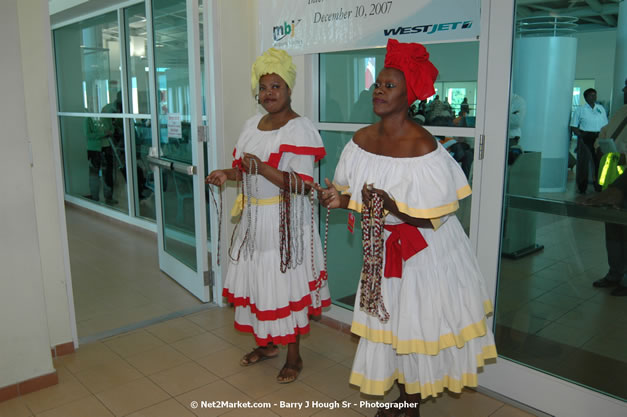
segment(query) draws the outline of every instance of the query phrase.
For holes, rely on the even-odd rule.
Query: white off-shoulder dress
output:
[[[279,199],[280,189],[261,175],[251,176],[251,210],[252,222],[255,226],[253,256],[246,257],[243,250],[238,261],[229,260],[227,275],[224,283],[223,294],[227,301],[235,305],[235,328],[241,331],[253,333],[258,345],[264,346],[269,343],[284,344],[295,342],[296,335],[309,333],[309,315],[319,315],[321,308],[331,305],[317,224],[311,225],[311,206],[308,199],[304,198],[304,218],[295,227],[303,227],[303,262],[295,268],[281,274],[280,268]],[[321,138],[311,121],[302,116],[291,120],[278,130],[264,131],[257,129],[262,115],[254,116],[246,122],[233,154],[233,167],[240,167],[242,155],[248,153],[255,155],[264,162],[280,170],[298,174],[301,178],[311,181],[314,173],[314,163],[323,158],[325,153]],[[248,204],[242,204],[241,194],[233,207],[232,214],[239,215],[238,210],[243,207],[242,219],[233,242],[232,256],[236,257],[245,234],[248,216]],[[311,235],[314,239],[314,269],[312,269]]]
[[[486,359],[497,357],[493,334],[486,324],[486,315],[492,312],[492,305],[488,296],[479,267],[468,238],[454,213],[458,207],[458,201],[472,193],[465,176],[458,164],[440,144],[436,150],[423,156],[406,158],[395,158],[369,153],[352,141],[345,146],[335,172],[334,183],[339,190],[350,195],[349,209],[360,212],[362,207],[361,190],[365,183],[387,192],[402,212],[414,217],[431,219],[435,228],[418,228],[428,246],[403,262],[401,278],[382,278],[381,290],[385,306],[391,318],[385,323],[361,310],[359,305],[360,293],[358,287],[351,331],[361,337],[353,364],[350,382],[360,387],[361,392],[373,395],[382,395],[398,380],[410,394],[420,393],[423,398],[436,395],[446,389],[459,393],[463,386],[477,386],[477,368],[483,366]],[[402,224],[398,217],[388,214],[385,218],[385,225]],[[385,240],[391,233],[385,230]],[[384,250],[384,263],[388,253]]]

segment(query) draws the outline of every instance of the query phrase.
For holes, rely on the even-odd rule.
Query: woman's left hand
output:
[[[362,188],[362,200],[363,204],[369,204],[374,194],[378,195],[382,198],[383,202],[383,208],[393,213],[399,212],[394,200],[383,190],[372,187],[372,185],[365,184]]]
[[[243,170],[247,173],[251,174],[251,165],[254,166],[256,162],[257,169],[256,168],[257,173],[262,174],[262,171],[265,164],[255,155],[247,153],[244,153],[241,160],[241,165]],[[250,162],[254,160],[255,162]]]

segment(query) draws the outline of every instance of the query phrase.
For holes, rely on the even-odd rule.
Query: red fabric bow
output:
[[[393,277],[402,278],[402,273],[403,261],[406,261],[421,250],[425,249],[428,245],[418,228],[405,223],[395,225],[384,225],[385,229],[391,232],[385,243],[386,247],[386,257],[384,269],[384,277],[388,278]]]
[[[424,100],[435,94],[434,83],[438,75],[438,70],[429,60],[429,54],[423,45],[416,43],[401,43],[394,39],[388,39],[387,48],[387,52],[385,58],[384,67],[393,68],[400,70],[404,73],[407,90],[408,103],[411,106],[416,99]]]

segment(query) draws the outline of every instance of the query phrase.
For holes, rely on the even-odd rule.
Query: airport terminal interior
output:
[[[267,383],[267,375],[277,372],[286,353],[251,369],[239,367],[238,360],[254,343],[253,338],[233,329],[233,308],[199,299],[160,267],[160,250],[196,272],[205,260],[197,255],[198,217],[192,176],[155,166],[150,154],[156,141],[161,156],[176,164],[190,164],[195,155],[193,151],[186,0],[154,1],[128,1],[99,10],[94,6],[79,19],[66,10],[51,16],[59,133],[75,317],[80,348],[75,353],[54,359],[59,385],[0,403],[0,416],[138,416],[249,415],[241,410],[224,413],[193,410],[187,404],[196,398],[245,399],[275,402],[285,397],[333,402],[371,400],[346,383],[357,343],[344,324],[330,320],[312,323],[312,333],[303,339],[303,353],[307,366],[296,383],[285,386]],[[575,114],[587,105],[584,92],[594,88],[597,108],[609,119],[624,105],[622,85],[627,82],[626,51],[627,4],[619,0],[516,0],[515,7],[508,133],[499,139],[507,143],[503,179],[502,222],[491,226],[500,230],[493,328],[500,357],[555,378],[604,395],[614,401],[627,402],[627,296],[611,294],[614,288],[596,288],[592,284],[608,274],[605,228],[627,226],[624,209],[591,207],[582,204],[598,191],[599,170],[592,161],[582,162],[585,144],[571,128]],[[482,178],[477,168],[482,100],[480,40],[426,44],[432,60],[440,72],[432,98],[412,104],[410,115],[433,134],[460,164],[471,185]],[[374,79],[383,66],[384,48],[315,53],[315,79],[305,79],[305,88],[315,87],[317,124],[328,155],[319,165],[319,180],[332,177],[342,149],[357,129],[376,120],[371,104]],[[352,311],[360,275],[361,257],[359,215],[353,235],[346,232],[346,212],[337,210],[330,213],[328,253],[329,283],[334,308]],[[423,405],[422,416],[515,417],[549,414],[485,391],[466,390],[462,395],[445,394]],[[307,413],[273,407],[256,415],[374,416],[376,410],[364,406],[343,410],[311,410]],[[457,215],[469,236],[477,217],[474,196],[461,201]],[[212,225],[218,225],[207,188],[204,235],[212,248]],[[200,35],[201,86],[208,82],[204,67],[205,40]],[[326,209],[319,208],[323,234]],[[227,250],[229,238],[221,237],[221,250]],[[210,120],[207,109],[203,108],[203,120]],[[395,389],[385,399],[396,399]],[[213,254],[205,253],[211,267]]]

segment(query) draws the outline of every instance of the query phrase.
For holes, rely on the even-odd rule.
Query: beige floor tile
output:
[[[179,318],[157,324],[146,328],[146,331],[157,337],[163,341],[170,344],[205,332],[205,329],[204,329],[192,322],[184,318]]]
[[[440,409],[448,413],[452,416],[477,417],[484,417],[489,416],[505,404],[499,401],[472,390],[466,389],[460,395],[452,394],[445,392],[435,399],[435,408]]]
[[[231,385],[222,380],[219,380],[195,390],[186,393],[176,397],[177,401],[183,405],[197,416],[208,417],[212,417],[225,414],[233,409],[220,407],[212,408],[203,408],[199,406],[196,409],[191,407],[192,402],[200,403],[204,401],[211,403],[215,401],[239,402],[253,401],[253,399]]]
[[[120,356],[119,356],[105,345],[99,342],[96,342],[79,346],[75,353],[60,357],[59,360],[60,364],[74,374],[96,366],[106,364],[112,361],[116,361],[120,359]]]
[[[66,367],[62,366],[60,362],[56,362],[54,366],[57,372],[60,384],[70,382],[78,380],[77,379],[74,374],[71,373]]]
[[[362,415],[357,412],[349,408],[344,408],[340,407],[340,408],[325,409],[321,411],[314,414],[315,417],[359,417]]]
[[[232,346],[229,342],[209,332],[203,331],[204,333],[184,339],[170,345],[189,358],[196,359],[205,356],[210,353],[226,349]]]
[[[106,339],[103,343],[122,357],[125,358],[159,347],[164,346],[166,343],[152,334],[144,330],[138,330],[133,332],[117,336],[113,338]]]
[[[278,390],[283,386],[276,381],[277,370],[273,367],[266,365],[267,361],[248,367],[242,367],[240,372],[223,379],[251,397],[257,399]]]
[[[230,345],[232,346],[224,350],[218,351],[195,360],[198,363],[211,372],[223,378],[236,373],[241,372],[242,368],[239,363],[241,359],[246,353],[242,348]]]
[[[128,383],[119,385],[115,387],[96,394],[99,400],[110,410],[117,416],[123,416],[161,402],[169,398],[168,394],[147,378],[142,378]]]
[[[533,417],[534,415],[519,409],[506,404],[500,408],[494,413],[489,416],[491,417]]]
[[[112,417],[114,416],[95,396],[91,396],[47,411],[37,415],[37,417],[83,417],[87,416],[92,417]]]
[[[234,308],[230,307],[223,307],[221,308],[214,308],[187,316],[185,318],[193,322],[206,330],[211,330],[233,324],[234,318]]]
[[[89,390],[93,393],[97,393],[105,390],[143,377],[143,375],[122,359],[109,361],[108,363],[96,366],[85,371],[76,373],[76,378]]]
[[[31,393],[21,397],[30,410],[35,414],[61,406],[92,395],[79,381],[71,381],[46,388],[42,390]]]
[[[194,414],[190,412],[178,402],[173,399],[171,399],[135,412],[129,415],[128,417],[194,417]]]
[[[208,384],[217,380],[217,376],[208,371],[199,364],[191,361],[170,369],[151,375],[150,379],[158,385],[172,396],[176,396]]]
[[[275,413],[268,409],[255,409],[254,412],[250,409],[235,409],[221,416],[228,417],[250,417],[252,414],[255,417],[275,417],[279,415]]]
[[[297,381],[293,383],[284,385],[281,389],[259,399],[258,401],[268,402],[278,405],[273,407],[272,411],[279,415],[284,417],[301,416],[310,416],[322,410],[318,408],[307,407],[307,400],[310,405],[313,401],[322,402],[333,402],[333,399],[325,395],[302,382]],[[281,401],[301,405],[302,408],[281,406]]]
[[[315,372],[318,372],[336,365],[336,362],[306,347],[300,347],[300,354],[303,360],[303,364],[304,366],[299,378],[304,378]],[[279,355],[276,360],[269,360],[264,363],[274,367],[278,370],[282,369],[285,363],[287,354],[287,348],[282,346],[281,345]]]
[[[318,372],[314,372],[302,379],[302,382],[310,386],[336,400],[341,400],[347,398],[355,393],[355,388],[351,387],[349,381],[351,370],[340,364],[338,364],[330,368],[322,370]]]
[[[211,330],[211,332],[221,338],[226,340],[232,344],[247,350],[251,348],[256,346],[255,340],[252,334],[248,333],[241,332],[234,329],[233,323]]]
[[[33,415],[30,410],[24,402],[23,399],[18,397],[4,402],[0,402],[0,417],[29,417]]]
[[[134,356],[127,358],[127,361],[145,375],[150,375],[177,366],[190,360],[182,354],[168,345],[144,352]]]
[[[357,346],[356,340],[345,334],[337,330],[312,322],[311,325],[311,332],[305,337],[301,338],[301,344],[306,347],[334,361],[339,362],[346,360],[348,358],[353,357]]]

